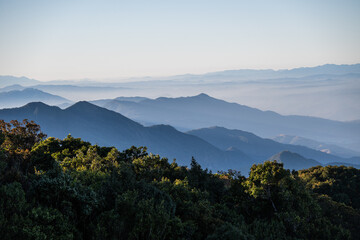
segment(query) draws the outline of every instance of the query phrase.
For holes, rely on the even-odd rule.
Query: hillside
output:
[[[1,88],[0,87],[0,92],[7,92],[16,90],[20,91],[18,90],[23,90],[27,87],[23,87],[22,85],[18,84],[12,84],[14,85],[9,85],[5,87]]]
[[[284,164],[284,168],[298,170],[305,169],[316,166],[321,166],[320,162],[310,159],[305,158],[300,155],[296,153],[293,153],[289,151],[283,151],[279,153],[274,155],[267,160],[270,161],[275,161],[280,162]]]
[[[71,101],[62,97],[55,95],[50,94],[36,89],[30,88],[24,88],[26,89],[18,90],[13,90],[4,92],[0,92],[0,108],[8,108],[19,107],[24,105],[30,102],[43,102],[50,105],[56,105],[66,103],[71,103]],[[15,84],[14,88],[19,88]]]
[[[170,126],[164,125],[145,127],[125,117],[120,114],[94,105],[87,102],[79,102],[63,110],[57,107],[52,107],[42,103],[30,103],[23,107],[19,108],[0,110],[0,118],[9,121],[15,119],[19,120],[26,119],[33,120],[42,126],[43,131],[52,136],[63,138],[70,134],[76,137],[80,137],[95,144],[107,146],[114,146],[120,149],[128,148],[132,146],[146,146],[151,153],[164,155],[168,157],[170,162],[175,157],[182,165],[188,165],[193,156],[205,167],[214,170],[226,170],[230,168],[235,168],[247,172],[253,161],[251,158],[240,152],[236,154],[221,150],[198,137],[180,132]]]
[[[226,149],[230,147],[234,147],[238,149],[259,162],[261,162],[282,151],[290,151],[301,155],[306,158],[313,159],[323,164],[331,162],[345,162],[353,164],[356,164],[360,162],[359,157],[353,158],[343,158],[305,147],[301,146],[279,143],[270,139],[265,139],[257,136],[251,133],[239,130],[232,130],[221,127],[213,127],[209,128],[205,128],[189,131],[188,133],[199,137],[221,149]],[[305,163],[304,168],[310,167]]]
[[[281,143],[288,144],[305,146],[313,149],[328,153],[342,157],[347,158],[356,156],[360,156],[360,153],[349,149],[344,148],[331,144],[320,143],[320,142],[305,138],[298,136],[293,136],[282,134],[272,138],[274,140]]]
[[[26,77],[22,77],[6,76],[0,76],[0,88],[1,88],[12,85],[17,84],[24,86],[29,86],[37,84],[39,84],[42,82],[32,79],[30,79]]]
[[[337,167],[317,167],[297,172],[284,169],[283,164],[271,161],[252,166],[249,176],[245,177],[232,170],[214,174],[204,169],[194,159],[188,168],[175,163],[169,163],[166,159],[150,154],[139,148],[131,148],[120,152],[115,148],[93,145],[80,139],[69,136],[64,139],[50,137],[46,139],[39,126],[28,121],[7,123],[0,120],[0,228],[3,239],[151,239],[175,239],[223,240],[244,239],[329,239],[344,240],[359,239],[358,228],[360,219],[358,186],[360,186],[359,170],[353,168]],[[81,107],[87,106],[82,102]]]
[[[269,138],[280,134],[297,135],[323,142],[331,142],[340,146],[352,149],[357,149],[360,144],[360,124],[357,122],[343,122],[303,116],[285,116],[269,111],[263,111],[235,103],[231,103],[211,97],[205,94],[189,97],[148,99],[138,102],[120,101],[116,100],[97,103],[101,106],[120,113],[134,120],[142,123],[147,122],[155,124],[169,124],[181,130],[188,130],[214,126],[221,126],[233,129],[241,129],[255,134],[260,136]]]

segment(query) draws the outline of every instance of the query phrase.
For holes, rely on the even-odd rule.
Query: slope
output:
[[[235,147],[246,154],[259,162],[263,161],[275,154],[286,150],[300,154],[306,158],[314,159],[322,163],[337,162],[360,163],[359,157],[346,159],[302,146],[279,143],[270,139],[263,139],[251,133],[239,130],[232,130],[221,127],[212,127],[189,131],[188,133],[199,137],[221,149],[226,149],[230,147]]]
[[[273,161],[275,160],[279,162],[283,163],[285,168],[290,169],[298,170],[305,169],[315,166],[317,166],[321,165],[319,162],[312,159],[308,159],[296,153],[295,153],[288,151],[283,151],[281,152],[276,154],[269,158],[268,160]]]
[[[71,103],[71,101],[62,97],[55,95],[50,94],[36,89],[30,88],[26,88],[22,90],[15,90],[4,92],[0,92],[0,108],[9,108],[22,106],[28,103],[37,101],[46,103],[47,104],[52,105],[56,105],[66,103]]]
[[[176,158],[178,162],[185,165],[189,164],[193,155],[203,166],[213,170],[226,170],[230,168],[247,171],[253,162],[251,158],[240,152],[234,155],[226,151],[222,151],[204,140],[195,136],[180,132],[172,127],[163,125],[149,127],[145,127],[140,124],[129,119],[120,114],[94,105],[87,102],[79,102],[64,110],[57,107],[51,107],[42,103],[32,103],[20,108],[8,109],[0,110],[0,119],[7,121],[14,119],[21,120],[26,118],[37,122],[48,135],[63,138],[69,133],[76,137],[80,137],[95,144],[110,146],[114,146],[120,149],[124,149],[133,145],[138,146],[144,146],[148,147],[149,151],[170,158],[168,159]]]
[[[227,128],[240,129],[251,132],[263,137],[271,137],[278,134],[297,135],[323,142],[331,142],[343,147],[353,149],[357,149],[360,144],[360,123],[356,122],[342,122],[312,117],[300,116],[285,116],[269,111],[263,111],[242,105],[213,98],[205,94],[189,97],[148,99],[138,102],[120,101],[116,100],[109,102],[98,103],[103,107],[116,111],[128,117],[140,122],[146,121],[152,123],[161,124],[169,124],[181,130],[187,130],[215,126],[222,126]]]
[[[349,157],[360,156],[360,153],[349,149],[344,148],[331,144],[321,143],[317,141],[315,141],[311,139],[305,138],[298,136],[293,136],[282,134],[278,135],[278,136],[271,138],[275,141],[286,144],[299,145],[308,147],[317,150],[335,155],[342,157],[349,158]]]

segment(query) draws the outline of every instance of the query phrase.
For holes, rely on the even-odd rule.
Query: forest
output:
[[[274,160],[252,165],[248,177],[235,169],[215,173],[201,167],[194,157],[188,167],[178,165],[175,160],[148,153],[146,147],[134,147],[121,151],[113,147],[102,147],[68,135],[63,140],[47,136],[36,123],[28,120],[6,122],[0,119],[0,230],[2,239],[181,239],[248,239],[360,239],[358,232],[360,224],[360,170],[351,167],[339,166],[319,166],[297,171],[284,169],[283,164]]]

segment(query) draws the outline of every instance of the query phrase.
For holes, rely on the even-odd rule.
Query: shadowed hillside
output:
[[[76,137],[80,137],[95,144],[99,144],[107,146],[114,146],[120,149],[128,148],[132,146],[147,146],[150,152],[166,156],[171,160],[175,158],[184,165],[188,165],[193,155],[205,167],[214,170],[226,170],[230,168],[237,168],[247,172],[253,161],[251,158],[240,152],[236,154],[221,150],[198,137],[180,132],[172,127],[164,125],[145,127],[125,117],[120,114],[94,105],[87,102],[79,102],[64,110],[57,107],[52,107],[42,103],[32,103],[20,108],[0,110],[0,118],[9,121],[13,119],[21,120],[26,119],[33,120],[40,124],[45,132],[56,137],[63,138],[70,134]]]
[[[314,159],[323,164],[331,162],[342,162],[354,164],[360,163],[360,157],[350,158],[343,158],[305,147],[301,146],[279,143],[270,139],[263,139],[251,133],[239,130],[232,130],[220,127],[212,127],[189,131],[188,133],[199,137],[205,140],[221,149],[226,149],[230,147],[234,147],[238,149],[254,159],[261,162],[282,151],[290,151],[301,155],[307,158]],[[314,165],[305,164],[302,168],[307,168]],[[287,167],[286,163],[284,167]]]
[[[121,101],[117,100],[98,103],[101,106],[120,113],[139,122],[158,124],[162,123],[171,125],[181,130],[186,130],[215,126],[221,126],[233,129],[240,129],[251,132],[263,137],[271,137],[279,134],[298,135],[320,141],[337,143],[340,146],[356,149],[360,144],[360,124],[357,122],[347,122],[333,121],[314,117],[296,116],[285,116],[269,111],[263,111],[242,105],[213,98],[205,94],[189,97],[148,99],[138,102]]]
[[[42,102],[51,105],[57,105],[66,103],[70,105],[71,101],[62,97],[55,95],[50,94],[36,89],[30,88],[26,88],[22,90],[13,90],[5,92],[0,92],[0,108],[8,108],[19,107],[24,105],[30,102]]]

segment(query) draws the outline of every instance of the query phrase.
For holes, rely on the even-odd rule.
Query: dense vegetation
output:
[[[179,165],[175,161],[169,164],[168,159],[147,153],[145,148],[132,147],[120,153],[116,148],[100,147],[70,136],[62,140],[50,137],[46,139],[39,126],[29,121],[7,123],[0,120],[0,231],[3,239],[258,239],[359,239],[357,232],[359,224],[359,170],[343,167],[318,167],[298,172],[286,170],[281,163],[269,162],[253,165],[248,178],[243,177],[239,172],[232,170],[215,174],[203,168],[192,158],[190,169]]]

